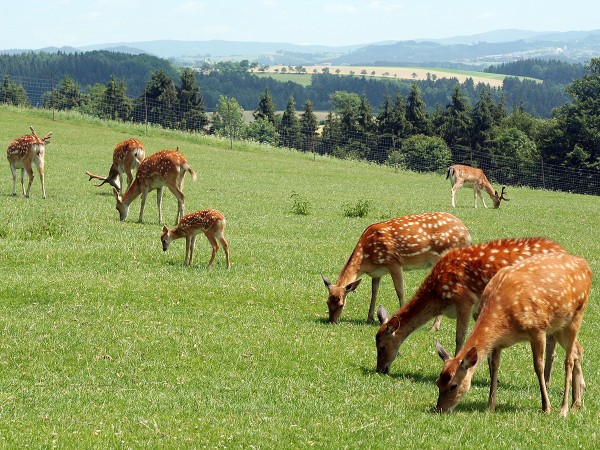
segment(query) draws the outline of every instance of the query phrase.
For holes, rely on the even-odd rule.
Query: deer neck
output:
[[[141,193],[141,187],[137,177],[136,177],[124,194],[123,193],[122,199],[122,203],[128,205],[138,197]]]
[[[355,248],[342,269],[336,283],[338,286],[345,285],[351,283],[357,279],[362,273],[361,268],[363,257],[363,250],[361,245],[359,243]]]
[[[439,298],[434,294],[419,291],[414,295],[412,299],[403,306],[400,309],[395,315],[398,319],[400,325],[398,329],[395,333],[396,338],[400,340],[401,343],[413,332],[441,313],[443,308],[439,304]]]

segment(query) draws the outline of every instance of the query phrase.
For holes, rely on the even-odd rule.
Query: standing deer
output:
[[[323,281],[329,292],[328,305],[330,323],[337,323],[345,305],[347,294],[356,290],[361,281],[359,277],[364,273],[372,277],[372,292],[368,318],[369,323],[373,323],[376,298],[382,276],[390,272],[401,307],[404,299],[403,271],[429,267],[437,261],[442,253],[449,248],[471,245],[471,237],[467,228],[462,221],[447,212],[432,212],[405,216],[383,222],[373,224],[366,228],[338,277],[336,284],[332,284],[326,277],[322,275]],[[435,328],[439,327],[439,320],[436,320]]]
[[[539,383],[542,400],[542,410],[548,414],[551,410],[544,374],[544,351],[547,335],[552,335],[565,350],[565,380],[563,401],[559,415],[567,416],[569,388],[572,381],[572,409],[582,406],[581,393],[585,386],[581,366],[583,349],[576,339],[589,296],[592,276],[591,269],[584,259],[562,252],[534,255],[514,265],[501,269],[489,283],[482,295],[478,318],[463,348],[452,358],[440,344],[436,343],[438,353],[445,363],[437,382],[439,393],[436,410],[450,413],[469,389],[474,371],[480,361],[490,355],[489,363],[491,376],[488,409],[493,412],[496,407],[496,393],[501,350],[522,341],[529,341],[532,349],[535,370]]]
[[[159,223],[162,223],[162,203],[163,187],[168,187],[178,200],[178,211],[175,223],[183,216],[184,206],[184,195],[182,191],[185,173],[189,172],[193,180],[196,180],[196,174],[188,164],[184,156],[175,150],[162,150],[143,160],[138,169],[134,180],[124,194],[120,195],[116,188],[112,189],[117,202],[116,207],[119,212],[121,221],[127,219],[130,203],[141,195],[140,213],[138,222],[142,222],[145,203],[147,195],[152,190],[157,190],[157,199]]]
[[[170,230],[164,225],[161,237],[163,251],[167,251],[170,243],[174,240],[185,237],[186,241],[186,253],[184,261],[184,265],[191,265],[195,246],[196,236],[201,232],[205,234],[212,247],[212,254],[208,266],[209,270],[212,265],[219,248],[219,241],[222,245],[225,253],[227,270],[230,266],[229,248],[228,243],[224,236],[224,231],[226,224],[226,220],[223,214],[216,210],[212,209],[206,209],[184,215],[174,229]]]
[[[145,150],[142,142],[136,139],[130,138],[119,143],[114,150],[113,155],[113,162],[107,177],[103,177],[95,175],[86,170],[86,175],[90,176],[89,180],[96,179],[103,180],[97,187],[107,183],[116,188],[121,194],[123,183],[123,173],[125,173],[127,178],[127,188],[131,185],[133,178],[132,170],[137,170],[139,166],[145,157]]]
[[[44,174],[44,169],[45,147],[49,142],[52,132],[47,133],[42,139],[37,135],[33,127],[29,126],[33,134],[22,136],[12,141],[7,148],[7,157],[13,177],[13,189],[12,196],[16,195],[16,173],[17,169],[21,169],[21,181],[23,196],[29,197],[32,184],[34,179],[34,175],[32,165],[35,165],[40,178],[42,189],[42,198],[46,198]],[[24,176],[25,170],[29,177],[29,183],[26,191],[24,185]]]
[[[467,247],[450,249],[437,262],[410,301],[391,317],[382,305],[378,309],[378,316],[381,326],[376,335],[377,363],[377,373],[388,373],[401,345],[410,334],[436,316],[443,315],[456,318],[455,355],[461,349],[468,332],[470,317],[475,317],[481,296],[490,279],[503,267],[510,266],[535,254],[564,251],[560,245],[546,238],[523,238],[519,239],[504,239],[481,243]],[[549,381],[554,346],[553,341],[549,344],[547,376]]]
[[[474,193],[474,208],[477,208],[477,197],[479,196],[485,208],[487,208],[484,198],[481,192],[482,189],[488,193],[493,202],[494,208],[498,208],[500,204],[501,200],[509,201],[510,199],[504,197],[506,187],[504,185],[500,194],[494,189],[481,169],[471,167],[464,165],[453,165],[448,168],[446,179],[449,178],[452,186],[451,192],[452,202],[452,207],[455,207],[455,192],[463,186],[473,187]]]

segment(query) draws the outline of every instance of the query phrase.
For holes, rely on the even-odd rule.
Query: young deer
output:
[[[542,400],[542,410],[548,414],[551,410],[544,374],[544,351],[547,335],[552,335],[565,350],[565,380],[563,401],[559,415],[567,416],[569,388],[572,381],[572,409],[582,406],[581,393],[585,386],[581,366],[583,349],[576,339],[590,292],[592,274],[589,266],[584,259],[562,252],[534,255],[514,265],[501,269],[489,283],[482,296],[477,321],[463,348],[452,359],[440,344],[436,344],[440,356],[444,361],[444,366],[436,383],[439,389],[437,408],[438,412],[451,412],[469,388],[473,374],[479,362],[491,354],[489,362],[491,376],[488,409],[493,412],[496,407],[496,392],[501,350],[528,339],[532,348],[535,370],[539,383]]]
[[[123,172],[127,177],[127,188],[131,185],[133,178],[132,170],[137,170],[139,166],[145,157],[145,150],[142,142],[136,139],[131,138],[119,143],[114,150],[113,155],[113,162],[107,177],[103,177],[95,175],[86,170],[86,175],[90,176],[89,180],[95,179],[104,180],[98,186],[108,183],[122,193],[123,179]]]
[[[468,230],[462,221],[450,214],[443,212],[434,212],[410,215],[370,225],[363,233],[356,246],[343,268],[335,285],[322,275],[323,281],[329,292],[328,305],[330,323],[337,323],[345,305],[347,295],[358,287],[361,274],[368,274],[372,279],[372,292],[368,318],[369,323],[373,323],[376,298],[382,276],[390,272],[401,307],[404,299],[403,271],[428,267],[434,264],[445,250],[454,247],[463,247],[471,244],[471,238]],[[434,328],[439,326],[438,320]]]
[[[449,178],[452,186],[451,192],[452,200],[452,207],[455,207],[455,192],[463,186],[473,187],[474,193],[474,208],[477,208],[477,197],[479,196],[485,208],[487,208],[484,198],[481,192],[483,188],[490,196],[493,202],[494,208],[498,208],[500,204],[501,200],[509,201],[510,199],[504,197],[506,187],[504,185],[500,194],[494,189],[481,169],[471,167],[464,165],[453,165],[448,168],[446,179]]]
[[[52,131],[48,133],[41,139],[35,132],[33,127],[30,127],[32,134],[22,136],[12,141],[7,148],[7,157],[13,177],[13,189],[12,196],[16,195],[16,173],[17,169],[21,169],[21,184],[24,197],[29,197],[32,184],[34,179],[34,175],[32,165],[35,165],[40,178],[42,189],[42,198],[46,198],[44,174],[44,170],[45,146],[49,144],[49,140],[52,135]],[[25,170],[29,177],[29,183],[26,191],[24,185],[24,176]]]
[[[167,251],[170,243],[174,240],[185,237],[186,241],[186,253],[184,261],[184,265],[191,265],[195,246],[196,236],[203,231],[212,246],[212,254],[208,266],[209,269],[213,263],[219,248],[219,241],[222,245],[225,253],[227,270],[230,266],[229,248],[228,243],[224,236],[224,231],[226,224],[226,220],[222,213],[213,209],[206,209],[187,214],[180,220],[176,227],[170,230],[164,225],[161,239],[163,251]]]
[[[119,212],[121,221],[127,219],[130,203],[141,195],[140,213],[138,222],[142,222],[145,203],[147,195],[152,190],[157,189],[157,199],[159,223],[162,223],[162,196],[164,186],[168,187],[178,200],[178,211],[175,223],[183,216],[184,206],[184,195],[182,191],[185,173],[189,172],[193,180],[196,180],[196,174],[188,164],[184,156],[174,150],[162,150],[143,160],[138,169],[134,180],[124,194],[120,196],[116,188],[112,189],[117,202],[116,207]]]
[[[440,315],[456,318],[455,355],[461,349],[467,334],[471,315],[475,316],[482,293],[489,281],[502,268],[514,264],[535,254],[564,251],[560,245],[546,238],[522,238],[497,240],[478,244],[467,247],[448,250],[434,266],[410,301],[391,317],[382,305],[378,309],[378,316],[381,326],[376,335],[377,363],[377,372],[388,373],[391,365],[398,353],[400,347],[408,336],[431,319]]]

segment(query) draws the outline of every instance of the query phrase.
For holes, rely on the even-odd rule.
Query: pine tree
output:
[[[287,104],[286,109],[283,113],[279,127],[280,142],[280,146],[292,148],[301,148],[301,138],[299,121],[296,115],[295,104],[293,96],[291,96]]]
[[[268,86],[260,97],[259,104],[257,108],[253,113],[253,117],[256,119],[262,118],[267,120],[276,126],[277,125],[276,114],[276,110],[274,102],[270,92]]]
[[[410,135],[421,134],[426,135],[430,133],[430,124],[425,104],[421,97],[420,90],[417,83],[413,83],[408,98],[407,103],[406,118],[409,125],[410,131],[409,130]]]
[[[315,134],[318,128],[318,121],[313,109],[313,105],[311,101],[307,100],[304,106],[300,119],[300,130],[302,137],[302,149],[306,151],[315,151]]]

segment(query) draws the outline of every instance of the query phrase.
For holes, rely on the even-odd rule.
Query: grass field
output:
[[[510,201],[497,210],[472,209],[472,191],[458,191],[456,209],[450,210],[450,187],[443,175],[395,172],[389,168],[268,148],[217,140],[151,128],[106,123],[71,115],[1,108],[0,136],[4,146],[34,126],[38,134],[54,132],[46,157],[47,199],[41,200],[39,178],[34,181],[31,198],[11,197],[12,179],[6,162],[0,180],[0,331],[0,447],[9,448],[360,448],[591,448],[600,445],[600,356],[595,342],[600,333],[600,243],[598,236],[600,198],[510,187]],[[583,368],[587,383],[583,409],[561,419],[558,415],[562,393],[564,351],[559,349],[550,391],[553,413],[544,416],[529,346],[523,343],[503,352],[497,413],[486,413],[487,375],[483,365],[474,376],[472,388],[451,416],[432,413],[437,396],[435,381],[442,367],[433,345],[437,338],[448,348],[454,344],[454,321],[445,318],[437,334],[422,328],[409,337],[387,376],[375,373],[375,326],[366,324],[370,283],[364,283],[350,299],[338,326],[326,324],[326,291],[319,274],[335,279],[365,226],[375,221],[423,211],[451,211],[469,225],[475,242],[505,237],[546,235],[587,260],[596,276],[579,337],[585,349]],[[183,267],[185,244],[180,239],[162,253],[154,193],[147,201],[144,224],[136,223],[140,201],[133,202],[128,220],[120,223],[110,189],[89,183],[84,172],[107,173],[115,145],[129,136],[143,140],[147,155],[178,146],[198,175],[198,181],[185,178],[186,211],[215,207],[225,214],[233,268],[227,272],[221,251],[211,271],[205,269],[211,251],[206,239],[198,237],[194,267]],[[366,218],[344,218],[344,205],[367,200],[374,206]],[[385,277],[378,298],[391,312],[398,308],[390,277]],[[177,210],[174,197],[167,191],[162,205],[166,222],[171,227]],[[407,273],[405,290],[410,297],[428,272],[420,270]],[[294,192],[311,205],[309,216],[292,213]]]
[[[425,80],[429,76],[434,76],[438,78],[456,78],[461,83],[465,82],[468,78],[472,78],[475,83],[483,83],[495,87],[502,87],[504,79],[507,75],[482,72],[478,71],[470,71],[454,69],[447,69],[424,67],[404,67],[382,66],[344,66],[319,65],[315,66],[305,66],[307,72],[304,74],[287,71],[287,66],[271,66],[266,72],[254,72],[259,76],[269,76],[281,82],[293,81],[306,87],[311,84],[313,73],[321,73],[325,68],[332,74],[361,76],[390,79],[407,80]],[[282,74],[281,70],[285,67],[286,72]],[[522,79],[526,77],[518,77]]]

